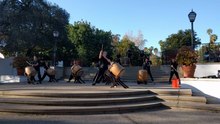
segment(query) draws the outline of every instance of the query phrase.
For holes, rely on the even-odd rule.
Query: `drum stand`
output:
[[[110,87],[113,88],[118,85],[120,85],[124,88],[127,89],[125,88],[129,88],[126,84],[121,81],[120,77],[117,78],[111,73],[105,76],[107,77],[104,79],[106,79],[106,83],[111,83],[112,81],[113,85]]]
[[[75,78],[74,83],[82,83],[80,84],[85,83],[81,78],[81,76],[74,76],[74,80]]]
[[[115,84],[114,84],[110,87],[112,88],[118,84],[122,86],[126,89],[127,88],[129,88],[126,84],[121,81],[120,76],[119,78],[115,78]]]

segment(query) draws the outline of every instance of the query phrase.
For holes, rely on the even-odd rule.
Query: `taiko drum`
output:
[[[55,69],[49,68],[46,70],[49,75],[55,75],[56,73]]]
[[[82,72],[82,67],[78,65],[73,65],[71,69],[73,74],[76,75],[80,76],[81,74],[82,76],[83,70]]]
[[[141,82],[143,82],[147,81],[148,77],[148,72],[146,70],[142,69],[138,71],[138,73],[137,80]]]
[[[125,71],[123,65],[122,67],[119,63],[113,62],[115,63],[111,63],[111,65],[109,67],[109,71],[113,74],[114,74],[115,77],[119,77],[123,75],[124,71]]]
[[[28,67],[25,67],[25,72],[27,75],[28,76],[35,76],[37,72],[36,71],[34,68],[35,67],[30,66],[26,66]]]

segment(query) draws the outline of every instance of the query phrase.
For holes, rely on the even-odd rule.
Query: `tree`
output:
[[[113,55],[115,58],[116,56],[116,55],[120,54],[122,58],[123,60],[123,58],[127,58],[128,56],[128,50],[131,55],[130,57],[131,59],[131,64],[133,65],[137,65],[139,64],[140,56],[140,51],[136,45],[135,47],[135,43],[130,40],[127,36],[126,34],[114,47],[115,51],[116,51]]]
[[[176,34],[172,34],[165,39],[167,40],[163,41],[162,40],[160,41],[159,42],[161,49],[161,51],[170,50],[176,49],[180,48],[180,47],[185,45],[186,46],[191,46],[191,30],[187,30],[183,31],[184,30],[179,30]],[[194,35],[195,39],[194,43],[196,47],[197,45],[201,44],[200,40],[197,36],[196,38],[197,35],[195,31]]]
[[[112,44],[111,46],[112,40],[112,33],[110,32],[106,32],[102,30],[96,28],[90,25],[91,24],[85,21],[77,21],[79,22],[75,22],[74,25],[72,25],[70,24],[67,29],[68,29],[68,38],[75,47],[76,49],[76,53],[75,53],[85,66],[89,66],[94,60],[98,58],[99,52],[103,45],[104,50],[107,51],[110,56],[111,56],[112,52]]]
[[[130,41],[134,42],[135,46],[137,46],[140,50],[144,49],[144,46],[147,41],[148,40],[144,39],[142,31],[138,31],[138,35],[137,36],[133,36],[133,34],[131,33],[126,33],[125,37],[127,37]]]
[[[210,42],[211,44],[215,43],[215,40],[216,42],[218,38],[216,34],[213,34],[213,31],[210,27],[207,31],[207,32],[210,37]]]
[[[177,50],[183,46],[191,46],[191,30],[188,29],[184,31],[183,30],[179,30],[176,34],[172,34],[165,39],[167,40],[163,41],[159,41],[160,47],[161,47],[162,55],[162,62],[164,63],[168,63],[165,61],[169,61],[172,58],[176,56]],[[200,40],[197,36],[196,31],[194,34],[195,40],[194,39],[194,44],[197,48],[197,45],[201,44]]]
[[[58,40],[58,52],[60,52],[60,48],[67,42],[66,30],[65,28],[68,23],[69,15],[66,11],[60,8],[56,5],[51,5],[53,4],[48,3],[44,0],[2,0],[0,3],[0,12],[1,16],[0,23],[0,30],[1,34],[7,37],[6,42],[7,44],[5,48],[5,52],[9,55],[15,54],[15,52],[19,52],[21,54],[25,54],[28,50],[38,54],[40,53],[49,56],[51,52],[54,45],[53,31],[56,30],[60,33]]]

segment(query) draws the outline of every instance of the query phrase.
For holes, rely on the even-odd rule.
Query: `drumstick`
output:
[[[105,49],[102,47],[104,47],[102,43],[102,45],[101,50]]]
[[[34,65],[32,64],[27,61],[26,62],[26,63],[32,66]]]
[[[177,71],[173,66],[172,66],[170,67],[174,69],[174,71],[178,72]]]

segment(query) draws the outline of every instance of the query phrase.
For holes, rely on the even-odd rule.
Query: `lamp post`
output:
[[[191,46],[194,51],[195,44],[194,46],[194,36],[193,23],[194,22],[196,17],[196,13],[192,10],[188,15],[188,17],[191,23]]]
[[[55,39],[53,53],[53,62],[54,68],[55,70],[56,62],[56,58],[57,44],[57,39],[59,35],[59,32],[57,31],[53,31],[53,35]]]

